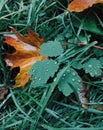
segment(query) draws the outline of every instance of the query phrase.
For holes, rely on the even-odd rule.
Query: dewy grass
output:
[[[103,39],[99,36],[92,32],[88,31],[84,28],[84,25],[90,25],[81,21],[80,16],[69,12],[65,16],[66,9],[68,5],[62,1],[56,0],[48,0],[50,1],[42,0],[0,0],[0,34],[9,33],[9,26],[12,26],[22,33],[26,34],[26,28],[28,27],[32,30],[38,32],[41,37],[45,38],[46,41],[58,41],[62,44],[68,43],[68,45],[64,46],[64,50],[63,54],[57,57],[50,58],[60,63],[60,69],[55,73],[54,77],[49,79],[47,84],[43,84],[38,87],[33,86],[30,81],[26,87],[22,89],[12,89],[13,83],[11,78],[10,82],[5,79],[9,72],[9,68],[5,69],[6,65],[2,60],[6,52],[11,51],[9,46],[5,46],[2,37],[0,40],[0,58],[1,56],[0,63],[0,87],[4,85],[9,88],[10,92],[4,100],[0,102],[0,129],[4,130],[8,129],[13,130],[27,130],[25,129],[35,130],[33,129],[41,130],[45,129],[50,130],[76,129],[85,128],[98,128],[103,126],[103,105],[102,107],[103,98],[102,91],[103,91],[102,87],[103,83],[100,79],[102,77],[93,77],[95,78],[89,77],[89,81],[85,81],[90,89],[90,103],[92,106],[91,108],[87,109],[82,108],[76,97],[74,93],[68,96],[64,96],[58,89],[58,83],[64,73],[64,70],[70,62],[70,68],[72,65],[73,61],[80,62],[84,64],[88,59],[96,57],[97,59],[101,59],[102,54],[98,52],[91,47],[97,42],[98,45],[103,42]],[[88,43],[87,47],[83,47],[75,43],[82,40],[83,36],[87,36],[86,37]],[[102,20],[98,12],[94,13],[97,18],[100,25],[102,26]],[[73,18],[82,23],[76,25]],[[80,73],[80,70],[73,65],[77,73]],[[55,83],[53,81],[58,74],[58,78]],[[85,74],[84,69],[81,73]],[[103,10],[100,5],[100,10]],[[86,14],[84,12],[83,16]],[[92,8],[95,10],[95,7]],[[88,77],[88,74],[85,76]]]

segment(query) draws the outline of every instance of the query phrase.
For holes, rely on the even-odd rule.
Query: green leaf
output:
[[[95,58],[92,58],[90,59],[83,64],[83,68],[87,74],[88,72],[92,77],[96,76],[100,76],[102,72],[101,67],[102,69],[102,66],[100,62],[100,61]]]
[[[83,67],[81,63],[79,62],[81,61],[73,61],[71,65],[72,67],[79,70]]]
[[[72,21],[74,26],[78,28],[80,28],[81,27],[81,29],[86,30],[95,34],[102,35],[103,37],[103,30],[100,25],[100,23],[94,12],[90,11],[91,12],[86,11],[88,12],[83,12],[79,14],[76,14],[76,17],[73,17]],[[77,16],[78,18],[79,19],[76,18]],[[82,27],[80,26],[82,25]]]
[[[94,50],[94,54],[97,56],[103,56],[103,50],[97,49],[95,48]]]
[[[90,41],[91,35],[87,34],[89,35],[86,35],[82,33],[82,34],[79,35],[79,39],[77,39],[77,43],[78,42],[88,43]]]
[[[31,77],[32,82],[34,87],[37,86],[43,85],[43,84],[47,82],[49,78],[54,76],[55,72],[58,70],[59,66],[57,62],[53,60],[46,59],[46,60],[36,62],[33,66],[30,71]]]
[[[54,57],[58,56],[63,53],[63,49],[61,45],[58,41],[49,41],[46,43],[41,45],[40,52],[41,55],[50,56],[50,57]]]
[[[103,69],[103,57],[100,57],[99,60],[102,66]]]
[[[56,43],[57,41],[61,43],[61,44],[66,43],[65,36],[62,34],[58,34],[56,38],[55,39]]]
[[[77,73],[74,69],[69,68],[69,69],[66,70],[59,82],[58,85],[59,90],[66,96],[68,96],[72,93],[74,89],[77,90],[78,90],[78,87],[79,89],[82,85],[82,81],[78,74]]]

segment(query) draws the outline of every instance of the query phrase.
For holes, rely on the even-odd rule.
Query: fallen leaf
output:
[[[11,32],[13,32],[16,34],[8,34],[4,35],[5,40],[5,44],[6,43],[10,45],[15,48],[16,51],[14,53],[10,54],[6,54],[5,61],[7,65],[12,67],[12,68],[16,67],[20,67],[20,74],[19,72],[15,79],[15,85],[13,86],[14,88],[23,87],[27,84],[30,78],[30,76],[29,71],[33,64],[37,61],[42,60],[46,58],[47,58],[47,57],[40,55],[40,46],[44,41],[45,43],[45,40],[39,37],[37,33],[34,32],[29,29],[28,30],[28,36],[24,36],[16,31],[14,28],[11,28]]]
[[[88,8],[93,6],[94,4],[103,3],[103,0],[74,0],[69,4],[68,9],[70,12],[81,12]]]

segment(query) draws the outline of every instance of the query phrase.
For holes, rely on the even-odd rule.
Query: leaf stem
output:
[[[76,44],[84,46],[86,46],[88,45],[82,42],[77,42]],[[93,48],[97,48],[98,49],[103,50],[103,47],[98,46],[94,45]],[[69,44],[67,43],[63,44],[61,45],[63,46],[69,46]]]

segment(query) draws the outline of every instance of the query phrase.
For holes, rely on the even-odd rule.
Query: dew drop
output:
[[[75,81],[75,79],[72,79],[72,81]]]
[[[46,63],[49,64],[49,62]]]
[[[63,74],[63,77],[67,76],[65,75],[67,74]]]
[[[41,79],[42,78],[37,79],[40,81]]]
[[[70,71],[68,68],[67,72],[69,73]]]
[[[75,76],[76,75],[73,71],[72,75]]]
[[[36,70],[32,70],[33,74],[35,71]]]
[[[57,64],[57,62],[54,63]]]
[[[90,68],[93,66],[90,64],[87,66]]]
[[[45,71],[48,72],[48,69]]]
[[[82,81],[78,80],[79,83]]]
[[[54,78],[54,82],[58,79]]]
[[[34,78],[37,79],[37,77]]]
[[[97,66],[97,68],[100,68],[100,66]]]

